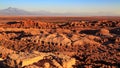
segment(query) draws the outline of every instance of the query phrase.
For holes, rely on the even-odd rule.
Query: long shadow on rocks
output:
[[[99,31],[97,30],[83,30],[78,33],[84,34],[93,35],[94,35]]]
[[[111,30],[110,29],[110,33],[111,33],[115,34],[120,35],[120,28],[116,28]]]
[[[8,25],[19,23],[21,22],[17,22],[13,21],[15,22],[7,22]]]

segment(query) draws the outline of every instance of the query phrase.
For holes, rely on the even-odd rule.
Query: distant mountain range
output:
[[[95,15],[100,16],[118,16],[118,15],[107,12],[91,13],[54,13],[45,11],[33,12],[28,11],[16,8],[9,7],[6,9],[0,10],[0,15],[4,15],[8,16],[12,15],[10,16],[27,16],[25,15],[30,16],[28,15],[33,16],[97,16]]]
[[[0,11],[0,15],[27,15],[32,14],[30,12],[23,10],[15,8],[9,7],[9,8],[1,10]]]
[[[16,8],[9,7],[6,9],[0,10],[0,15],[41,15],[46,14],[46,12],[36,12],[38,13],[34,12],[31,12],[24,10]],[[48,14],[49,13],[47,13],[47,14]]]

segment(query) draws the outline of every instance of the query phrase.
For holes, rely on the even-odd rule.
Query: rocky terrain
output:
[[[0,17],[0,68],[119,68],[120,66],[120,17]]]

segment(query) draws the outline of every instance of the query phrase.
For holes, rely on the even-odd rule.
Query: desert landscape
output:
[[[54,17],[26,16],[0,16],[0,68],[120,68],[120,17],[118,16],[99,16],[79,17]]]

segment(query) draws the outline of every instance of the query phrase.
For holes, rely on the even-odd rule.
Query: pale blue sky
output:
[[[4,9],[10,7],[12,7],[22,9],[29,11],[40,11],[42,10],[52,12],[64,13],[65,12],[76,13],[80,13],[84,12],[89,13],[101,13],[99,12],[107,13],[107,12],[109,13],[120,14],[120,0],[0,0],[0,9]]]

